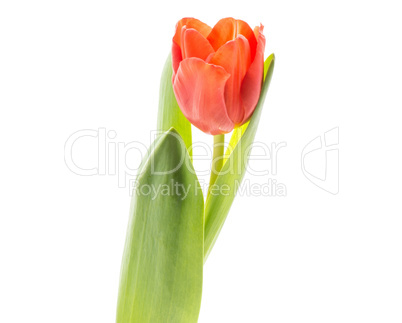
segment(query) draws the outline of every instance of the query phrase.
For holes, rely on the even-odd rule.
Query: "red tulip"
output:
[[[265,44],[265,38],[262,33],[263,26],[255,27],[254,32],[246,22],[230,18],[225,18],[219,21],[213,28],[194,18],[184,18],[177,23],[172,48],[173,77],[172,79],[174,92],[180,108],[183,113],[190,122],[204,132],[214,135],[227,133],[248,121],[254,111],[260,95],[263,75],[263,64]]]

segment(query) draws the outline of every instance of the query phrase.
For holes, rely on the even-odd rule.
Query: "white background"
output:
[[[183,16],[194,16],[212,25],[222,17],[231,16],[245,20],[253,26],[263,22],[267,39],[266,55],[276,52],[276,66],[256,140],[267,144],[284,142],[288,145],[279,152],[276,180],[286,185],[287,197],[237,197],[217,243],[205,266],[203,298],[199,322],[388,322],[402,322],[402,258],[401,155],[402,61],[400,3],[396,1],[229,1],[171,1],[159,2],[107,1],[5,1],[0,3],[0,175],[0,322],[69,322],[114,322],[120,265],[128,217],[129,189],[118,187],[117,175],[79,176],[68,170],[64,160],[64,143],[77,130],[105,128],[117,132],[116,142],[140,141],[149,146],[149,131],[155,129],[160,75],[169,50],[175,22]],[[332,195],[309,182],[301,171],[301,152],[308,142],[335,127],[339,127],[339,194]],[[97,167],[97,147],[90,141],[76,148],[74,158],[81,166]],[[195,133],[196,137],[210,144],[210,137]],[[139,157],[132,152],[131,164],[139,163]]]

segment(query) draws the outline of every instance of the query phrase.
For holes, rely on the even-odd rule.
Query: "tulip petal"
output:
[[[211,27],[197,19],[193,18],[182,18],[176,25],[176,29],[175,34],[173,38],[173,40],[176,44],[180,46],[181,42],[181,31],[183,26],[194,29],[201,33],[205,38],[207,38],[212,29]]]
[[[179,65],[183,58],[182,51],[180,47],[182,43],[181,36],[183,27],[191,28],[196,30],[205,38],[208,36],[212,29],[211,27],[197,19],[193,18],[183,18],[176,24],[175,33],[174,38],[173,36],[172,53],[173,77],[174,77],[178,69]]]
[[[249,42],[247,40],[243,35],[239,35],[236,39],[228,42],[218,49],[218,50],[210,59],[209,63],[221,66],[231,75],[226,84],[225,89],[225,102],[229,117],[237,125],[239,126],[244,117],[244,110],[240,92],[243,80],[251,63]]]
[[[172,42],[172,57],[173,75],[173,80],[182,59],[181,47],[174,42]]]
[[[259,29],[257,26],[256,30],[259,34],[256,55],[254,61],[252,62],[244,79],[241,88],[241,96],[245,112],[244,117],[241,123],[245,123],[251,116],[258,102],[260,95],[261,88],[263,76],[264,58],[265,42],[265,36],[262,34],[263,28],[262,24]]]
[[[222,67],[209,64],[198,58],[187,58],[181,62],[173,83],[173,87],[178,104],[186,118],[194,125],[202,131],[213,135],[227,133],[233,130],[234,125],[227,114],[224,97],[225,84],[230,76]]]
[[[244,36],[249,42],[251,54],[251,60],[253,60],[256,52],[257,42],[256,36],[253,31],[247,23],[241,20],[237,20],[233,18],[223,18],[214,26],[209,34],[207,39],[211,44],[215,51],[216,51],[227,42],[233,40],[240,34]]]
[[[181,45],[182,51],[182,55],[183,59],[192,57],[196,57],[206,61],[209,55],[215,52],[214,50],[208,41],[201,33],[194,29],[188,29],[185,25],[182,29],[182,35],[181,39],[182,43]]]

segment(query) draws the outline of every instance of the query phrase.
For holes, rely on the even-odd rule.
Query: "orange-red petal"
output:
[[[201,59],[206,60],[209,55],[215,51],[207,40],[201,33],[196,30],[191,28],[189,30],[185,25],[182,29],[182,35],[181,39],[182,43],[181,45],[182,51],[182,55],[183,59],[192,57],[196,57]]]
[[[212,29],[211,27],[197,19],[193,18],[183,18],[176,24],[175,35],[174,34],[173,40],[176,44],[180,46],[181,42],[181,31],[183,26],[194,29],[201,33],[205,38],[207,38]]]
[[[173,73],[173,77],[174,77],[176,73],[182,59],[181,49],[179,45],[178,45],[174,42],[172,42],[172,61]]]
[[[211,27],[197,19],[193,18],[183,18],[176,24],[175,33],[172,43],[172,55],[173,75],[174,78],[180,63],[183,58],[181,46],[182,42],[182,30],[185,25],[187,28],[191,28],[196,30],[205,38],[207,37],[212,29]]]
[[[251,62],[249,43],[247,39],[242,35],[238,35],[238,37],[228,42],[218,49],[218,51],[210,58],[209,63],[221,66],[230,74],[230,77],[226,83],[225,90],[225,101],[228,114],[231,120],[237,125],[241,123],[244,117],[244,110],[241,98],[241,88],[243,80],[250,66]]]
[[[209,64],[198,58],[187,58],[182,61],[173,82],[173,89],[180,108],[184,115],[191,123],[204,132],[214,135],[227,133],[233,130],[234,125],[228,116],[226,109],[224,97],[225,84],[230,76],[222,67]]]
[[[255,58],[247,72],[246,76],[244,78],[241,88],[241,96],[245,112],[244,117],[241,123],[245,123],[251,116],[258,102],[261,90],[263,76],[264,64],[265,37],[262,33],[263,29],[262,24],[259,29],[257,26],[256,30],[259,34],[257,48]]]
[[[237,20],[233,18],[223,18],[214,26],[209,34],[207,39],[211,44],[215,51],[216,51],[227,42],[236,38],[240,34],[244,36],[249,41],[251,56],[252,61],[255,55],[256,50],[257,42],[255,35],[253,31],[247,23],[241,20]]]

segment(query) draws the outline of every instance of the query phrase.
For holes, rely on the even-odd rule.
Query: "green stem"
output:
[[[212,186],[215,182],[219,172],[221,169],[223,165],[224,143],[224,134],[220,135],[215,135],[214,137],[213,154],[211,170],[209,187],[208,192],[208,196]]]

